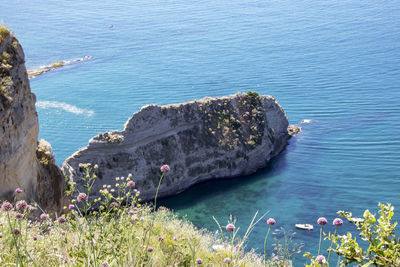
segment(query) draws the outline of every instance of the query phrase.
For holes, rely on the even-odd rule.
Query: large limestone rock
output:
[[[13,200],[15,188],[19,187],[24,190],[23,197],[27,200],[38,202],[44,208],[51,212],[59,211],[63,201],[64,179],[60,169],[54,165],[54,160],[48,152],[44,158],[41,154],[40,161],[37,156],[41,153],[37,151],[38,145],[38,117],[35,107],[36,97],[31,91],[25,66],[24,53],[21,46],[15,37],[10,33],[5,32],[4,27],[1,27],[2,33],[0,37],[0,201],[5,199]]]
[[[281,107],[272,96],[260,96],[256,93],[250,92],[221,98],[205,98],[201,100],[186,103],[163,106],[152,105],[146,106],[136,113],[126,123],[123,131],[112,131],[96,136],[90,140],[88,146],[81,149],[65,160],[62,167],[64,174],[75,180],[79,184],[77,177],[81,175],[80,163],[90,163],[98,165],[98,179],[94,186],[94,197],[103,184],[115,185],[114,178],[118,176],[126,176],[131,172],[143,199],[148,200],[154,198],[160,175],[160,165],[169,163],[171,170],[164,178],[159,193],[160,197],[176,194],[199,182],[210,179],[252,174],[258,169],[266,167],[271,158],[280,153],[284,148],[289,137],[287,117]]]

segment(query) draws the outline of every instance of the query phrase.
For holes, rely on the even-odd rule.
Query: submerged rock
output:
[[[164,177],[158,196],[163,197],[176,194],[199,182],[216,178],[232,177],[251,174],[261,168],[266,167],[271,158],[280,153],[284,148],[290,136],[288,132],[288,120],[282,108],[272,96],[260,96],[254,92],[236,94],[231,96],[218,98],[206,98],[185,103],[162,106],[150,105],[144,107],[127,121],[123,131],[112,131],[96,136],[90,140],[88,146],[81,149],[65,160],[62,167],[64,174],[79,183],[77,177],[81,175],[80,163],[90,163],[98,165],[97,174],[99,178],[94,184],[93,197],[97,197],[103,184],[114,185],[116,176],[126,176],[131,173],[136,184],[141,193],[142,199],[147,200],[154,198],[160,175],[160,165],[169,164],[172,170]]]
[[[19,187],[23,190],[22,196],[25,200],[38,202],[42,207],[50,212],[60,212],[63,200],[64,179],[60,170],[55,164],[50,154],[46,163],[39,160],[37,156],[38,144],[38,117],[35,107],[36,97],[31,91],[25,66],[24,53],[17,39],[11,33],[0,38],[0,200],[8,199],[13,201],[14,195],[14,190]]]
[[[54,63],[50,65],[43,66],[38,69],[34,70],[28,70],[28,78],[30,79],[45,73],[54,69],[62,67],[69,64],[82,61],[87,60],[91,58],[91,56],[84,56],[84,57],[76,59],[71,60],[67,60]]]

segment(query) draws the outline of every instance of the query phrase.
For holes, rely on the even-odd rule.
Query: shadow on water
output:
[[[164,206],[174,210],[178,210],[191,207],[192,206],[211,196],[221,195],[238,189],[258,182],[262,179],[268,179],[268,178],[279,174],[287,168],[287,162],[286,158],[288,153],[296,148],[296,137],[290,139],[285,149],[268,163],[267,167],[259,170],[254,174],[246,176],[241,176],[230,178],[213,179],[196,184],[183,192],[171,197],[162,198],[158,201],[160,206]]]

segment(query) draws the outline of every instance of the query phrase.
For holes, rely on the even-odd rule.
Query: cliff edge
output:
[[[64,179],[60,170],[54,163],[51,151],[43,151],[43,148],[51,149],[49,144],[38,146],[38,117],[35,107],[36,97],[31,91],[26,69],[23,49],[16,38],[4,27],[0,25],[0,199],[12,200],[14,196],[14,190],[19,187],[24,191],[22,198],[28,201],[35,201],[49,212],[59,212],[62,206],[64,185]]]
[[[160,188],[159,196],[163,197],[176,194],[199,182],[215,178],[221,178],[252,174],[258,169],[266,167],[271,158],[280,153],[284,148],[290,136],[288,132],[288,120],[282,108],[272,96],[261,96],[254,92],[247,92],[219,98],[206,98],[185,103],[162,106],[150,105],[144,107],[127,121],[123,131],[112,131],[98,135],[90,140],[88,146],[81,149],[65,160],[62,167],[64,174],[79,183],[79,179],[73,179],[82,174],[78,163],[98,164],[97,179],[93,189],[93,197],[97,197],[103,184],[115,185],[115,176],[126,176],[131,173],[143,200],[149,200],[154,198],[160,175],[160,166],[164,164],[170,164],[171,170],[165,177]]]

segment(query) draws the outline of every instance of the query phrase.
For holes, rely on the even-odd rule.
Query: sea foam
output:
[[[63,102],[51,101],[38,101],[35,105],[39,108],[45,109],[52,108],[64,110],[64,111],[79,115],[82,114],[90,117],[94,115],[94,111],[93,110],[83,109]]]

